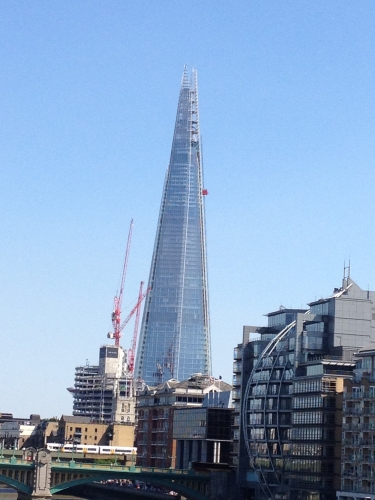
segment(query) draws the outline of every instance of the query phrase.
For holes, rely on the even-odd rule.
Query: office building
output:
[[[307,311],[281,308],[277,311],[268,314],[268,325],[246,344],[247,357],[245,366],[247,375],[246,387],[243,393],[241,419],[246,455],[239,458],[239,498],[266,498],[298,500],[333,500],[340,487],[341,429],[342,394],[345,380],[351,379],[355,365],[354,354],[362,347],[375,340],[374,292],[362,290],[346,275],[340,288],[336,288],[331,297],[311,302]]]
[[[185,68],[182,78],[170,160],[165,179],[148,285],[151,289],[146,298],[135,366],[135,378],[143,381],[148,385],[157,385],[170,379],[184,380],[194,373],[211,374],[210,337],[207,280],[204,203],[204,197],[207,192],[203,186],[202,157],[201,153],[198,104],[197,74],[193,69],[191,81]]]

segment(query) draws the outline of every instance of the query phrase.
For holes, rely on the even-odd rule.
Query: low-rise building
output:
[[[0,413],[0,444],[1,448],[5,448],[18,450],[26,446],[32,445],[34,446],[37,441],[37,434],[36,430],[40,424],[40,415],[33,414],[28,418],[16,418],[10,413]]]
[[[59,422],[56,436],[49,437],[48,442],[55,442],[63,444],[67,443],[87,445],[110,446],[134,446],[134,425],[118,424],[104,424],[92,423],[89,417],[80,417],[63,415]]]

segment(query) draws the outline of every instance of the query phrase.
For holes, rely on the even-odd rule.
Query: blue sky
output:
[[[208,251],[213,369],[214,375],[231,382],[233,347],[241,341],[243,324],[265,324],[265,313],[284,307],[304,307],[308,302],[330,294],[341,283],[344,261],[351,260],[351,277],[363,288],[375,290],[374,226],[375,46],[375,4],[370,1],[241,1],[113,1],[4,1],[0,3],[0,103],[1,169],[0,198],[1,220],[0,271],[1,387],[0,410],[24,416],[37,412],[46,417],[72,412],[72,399],[66,388],[73,384],[75,366],[86,363],[97,364],[99,347],[107,341],[113,300],[120,277],[130,219],[135,221],[123,304],[125,315],[136,301],[140,280],[147,281],[165,172],[169,157],[181,76],[185,63],[198,69],[201,130],[203,139]],[[130,347],[133,329],[129,324],[121,345]]]

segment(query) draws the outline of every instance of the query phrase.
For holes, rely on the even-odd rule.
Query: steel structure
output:
[[[129,255],[131,241],[132,235],[133,224],[133,220],[131,220],[128,237],[125,256],[120,285],[119,293],[115,296],[114,301],[114,305],[112,315],[113,334],[109,334],[110,337],[115,339],[115,345],[119,347],[119,343],[121,336],[121,331],[123,327],[121,324],[121,312],[123,292],[124,287]]]
[[[135,321],[133,336],[132,343],[132,347],[128,351],[127,369],[129,373],[133,376],[134,368],[134,358],[136,350],[137,340],[138,334],[141,303],[147,294],[149,290],[146,291],[146,294],[143,294],[143,286],[145,282],[141,281],[140,286],[137,305]]]

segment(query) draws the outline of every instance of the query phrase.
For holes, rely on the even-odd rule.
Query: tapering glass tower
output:
[[[198,105],[197,73],[193,69],[191,81],[185,68],[182,79],[169,166],[166,175],[149,278],[150,291],[146,299],[136,361],[135,377],[142,380],[149,385],[155,385],[172,378],[184,380],[194,373],[210,374],[211,366],[206,255],[204,205],[203,199],[206,192],[203,188]]]

